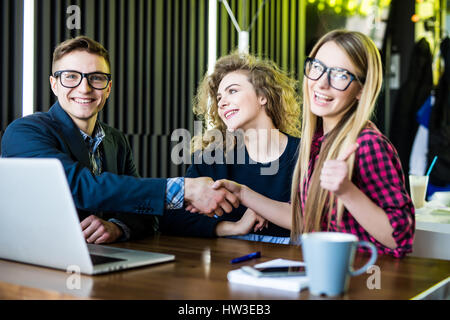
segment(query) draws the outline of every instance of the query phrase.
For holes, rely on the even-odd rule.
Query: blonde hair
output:
[[[265,108],[266,113],[271,119],[275,127],[281,131],[296,137],[300,136],[300,105],[298,95],[296,92],[297,85],[297,81],[278,68],[274,62],[258,58],[254,56],[235,52],[217,60],[213,73],[204,77],[199,87],[195,98],[193,111],[197,118],[203,122],[203,128],[205,131],[208,125],[213,129],[206,131],[203,135],[194,137],[191,146],[191,151],[203,150],[209,146],[212,142],[209,137],[214,136],[208,131],[218,130],[222,133],[222,137],[226,137],[226,126],[220,117],[218,111],[218,105],[216,97],[218,92],[219,84],[226,75],[232,72],[241,72],[247,75],[249,81],[253,86],[257,95],[266,97],[267,101]],[[225,141],[220,141],[222,145],[228,143]]]
[[[292,219],[291,240],[296,242],[302,233],[320,230],[322,221],[328,210],[328,229],[333,209],[337,204],[337,220],[340,225],[344,208],[342,203],[336,200],[333,194],[320,187],[320,171],[325,161],[336,158],[351,145],[356,142],[358,136],[370,119],[382,84],[382,65],[379,51],[371,39],[362,33],[343,30],[335,30],[324,35],[312,49],[309,57],[315,57],[321,46],[327,42],[332,41],[340,47],[347,55],[356,69],[356,75],[362,86],[361,97],[348,107],[346,112],[339,122],[327,135],[323,142],[318,160],[313,173],[308,184],[308,194],[305,194],[304,183],[308,176],[308,168],[310,160],[311,146],[314,134],[320,124],[320,119],[310,111],[310,99],[307,88],[307,78],[303,84],[304,102],[302,128],[302,136],[298,161],[294,172],[291,191]],[[349,179],[351,179],[354,165],[354,154],[347,161],[349,168]],[[306,196],[306,202],[303,210],[301,203]]]

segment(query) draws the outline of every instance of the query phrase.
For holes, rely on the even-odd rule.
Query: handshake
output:
[[[216,215],[221,216],[224,212],[228,213],[239,206],[241,199],[241,185],[228,180],[219,180],[215,182],[209,177],[201,177],[199,178],[185,178],[185,205],[187,210],[193,213],[200,213],[208,216],[212,216]]]

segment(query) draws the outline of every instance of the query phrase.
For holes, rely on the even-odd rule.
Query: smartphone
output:
[[[306,274],[305,266],[300,266],[278,267],[265,267],[261,268],[255,267],[245,266],[240,269],[245,272],[254,276],[259,277],[275,277],[298,276],[305,276]]]

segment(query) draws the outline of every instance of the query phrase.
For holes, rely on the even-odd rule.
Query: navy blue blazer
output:
[[[60,160],[64,168],[73,197],[81,220],[90,214],[103,215],[102,218],[114,217],[130,227],[132,239],[141,236],[145,233],[153,230],[156,219],[148,214],[155,215],[163,215],[164,209],[166,179],[139,178],[132,157],[132,152],[128,142],[123,133],[101,122],[106,135],[102,143],[104,154],[103,173],[95,177],[91,172],[91,164],[87,147],[78,128],[69,116],[62,108],[57,101],[47,113],[36,113],[16,120],[9,125],[2,138],[2,157],[21,157],[56,158]]]

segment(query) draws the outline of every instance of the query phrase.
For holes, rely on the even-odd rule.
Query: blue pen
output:
[[[231,261],[232,264],[246,261],[257,258],[261,257],[261,253],[258,251],[259,252],[254,252],[247,255],[242,256],[234,259],[232,260]]]

